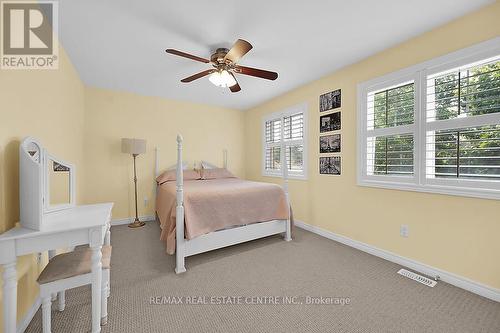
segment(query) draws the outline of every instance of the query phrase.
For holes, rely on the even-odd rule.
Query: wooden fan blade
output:
[[[248,42],[242,39],[238,39],[229,51],[224,58],[224,61],[228,60],[234,63],[238,62],[240,58],[241,58],[252,49],[253,46]]]
[[[215,69],[211,69],[198,73],[186,78],[182,79],[181,82],[186,83],[188,83],[200,78],[208,75],[211,74],[217,70]]]
[[[233,92],[233,93],[241,91],[241,88],[237,82],[235,85],[230,87],[231,92]]]
[[[276,80],[278,77],[278,73],[270,71],[259,69],[249,67],[241,66],[235,66],[234,70],[238,73],[242,74],[261,78],[271,80]]]
[[[203,58],[193,55],[180,51],[173,49],[167,49],[166,52],[171,54],[187,58],[193,60],[205,63],[209,63],[209,60],[204,58]]]
[[[233,73],[229,73],[232,75],[236,82],[236,84],[230,87],[229,87],[232,93],[233,91],[233,93],[241,91],[241,88],[238,83],[236,79],[236,78]]]

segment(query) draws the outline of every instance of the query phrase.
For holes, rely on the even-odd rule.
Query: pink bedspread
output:
[[[191,239],[204,234],[234,226],[243,225],[251,223],[269,221],[277,219],[287,219],[289,212],[287,208],[285,193],[280,185],[242,180],[237,178],[222,178],[224,179],[201,180],[190,180],[184,181],[185,233],[186,239]],[[156,202],[156,211],[160,221],[161,229],[161,239],[166,243],[167,253],[171,254],[175,253],[176,207],[176,185],[174,180],[159,186]]]

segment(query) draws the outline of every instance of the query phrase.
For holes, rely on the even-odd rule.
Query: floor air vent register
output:
[[[403,276],[423,284],[430,287],[434,287],[437,283],[437,282],[433,280],[405,269],[400,269],[397,273]]]

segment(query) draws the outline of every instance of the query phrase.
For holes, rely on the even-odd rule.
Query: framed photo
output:
[[[320,157],[319,170],[320,168],[320,174],[322,174],[341,175],[341,157],[339,156],[334,156],[330,157]]]
[[[327,93],[320,95],[320,112],[323,112],[328,110],[337,108],[341,107],[341,89],[337,89],[337,90]]]
[[[341,138],[340,134],[334,134],[332,135],[320,136],[320,153],[337,153],[341,151]]]
[[[321,116],[320,119],[320,133],[333,131],[342,129],[341,128],[341,111]]]

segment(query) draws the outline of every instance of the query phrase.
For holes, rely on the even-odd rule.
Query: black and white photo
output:
[[[320,157],[319,170],[320,168],[320,174],[325,174],[340,175],[341,173],[341,157],[339,156],[334,156],[330,157]]]
[[[339,89],[320,95],[320,112],[321,112],[341,107],[341,91],[342,90]]]
[[[320,117],[320,133],[333,131],[342,129],[341,128],[341,112],[337,112],[325,115],[324,115]]]
[[[341,151],[341,138],[340,134],[334,134],[332,135],[320,136],[320,153],[337,153]]]

